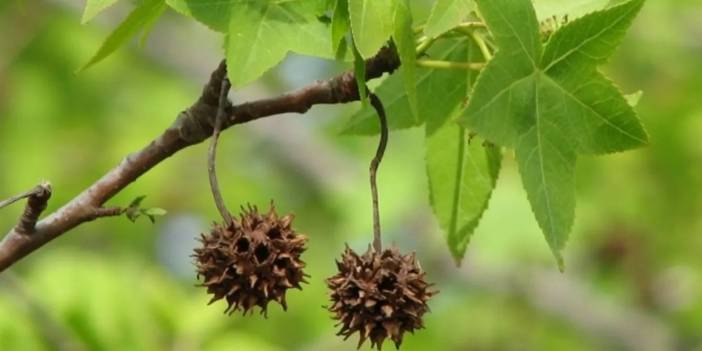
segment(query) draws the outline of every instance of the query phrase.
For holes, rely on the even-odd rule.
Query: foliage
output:
[[[640,89],[646,92],[637,107],[651,140],[649,148],[603,157],[579,156],[576,169],[578,210],[566,256],[568,274],[550,274],[549,253],[530,208],[511,152],[504,153],[497,185],[469,245],[463,269],[451,268],[437,225],[426,216],[428,199],[424,143],[428,126],[393,131],[387,160],[379,177],[386,235],[404,249],[415,249],[430,277],[436,277],[441,294],[432,303],[426,330],[408,338],[402,350],[654,350],[700,349],[702,322],[700,239],[702,202],[699,93],[702,88],[701,52],[696,44],[698,1],[647,2],[622,46],[601,70],[629,92]],[[50,244],[43,251],[13,268],[32,296],[48,310],[65,333],[94,350],[154,349],[259,350],[354,349],[335,338],[328,314],[320,306],[327,300],[322,278],[331,274],[333,253],[342,251],[345,242],[356,249],[365,249],[369,225],[366,163],[375,146],[375,138],[338,137],[339,120],[360,104],[343,107],[312,109],[309,118],[283,118],[234,129],[223,138],[223,189],[234,207],[241,198],[265,205],[273,196],[281,200],[280,207],[296,211],[302,230],[312,238],[308,261],[312,277],[303,294],[292,294],[288,313],[275,309],[268,318],[223,318],[220,306],[203,307],[207,297],[194,287],[188,246],[216,213],[207,189],[202,147],[188,150],[168,160],[120,194],[114,204],[127,204],[139,194],[149,194],[149,203],[169,208],[169,215],[153,226],[146,221],[106,219],[91,223]],[[118,4],[89,26],[81,27],[72,6],[54,2],[23,2],[29,12],[10,11],[12,0],[2,5],[0,26],[13,38],[0,44],[23,43],[21,53],[0,52],[9,62],[0,87],[0,157],[7,172],[0,172],[0,188],[5,195],[30,187],[43,177],[58,185],[49,209],[56,208],[161,131],[197,95],[204,76],[217,59],[190,35],[171,37],[173,28],[192,30],[185,19],[168,12],[152,37],[156,49],[188,50],[189,68],[183,70],[181,58],[165,55],[155,59],[153,48],[123,50],[79,75],[72,74],[99,46],[105,23],[112,23],[131,3]],[[42,334],[43,322],[7,288],[0,276],[0,349],[53,350],[59,348]],[[350,67],[349,63],[291,58],[252,86],[258,96],[270,96]],[[320,155],[313,165],[333,165],[329,178],[319,178],[289,155],[302,149],[287,139],[304,138]],[[432,1],[411,1],[415,32],[428,17]],[[450,60],[433,54],[458,39],[454,30],[435,42],[420,59]],[[9,18],[38,13],[47,10],[34,26],[12,27]],[[561,10],[542,15],[543,2],[563,7],[588,1],[535,1],[538,20],[543,21]],[[22,207],[0,211],[2,227],[12,227]],[[479,73],[417,67],[417,71],[459,76]],[[481,148],[485,141],[464,128],[470,148]],[[398,71],[380,85],[393,83],[402,96],[403,84]],[[628,340],[665,340],[670,343],[628,344]],[[266,133],[286,127],[286,138]],[[184,218],[200,220],[200,229],[188,225]],[[372,133],[375,119],[369,119],[364,134]],[[252,153],[266,161],[251,162]],[[569,23],[582,15],[567,14]],[[388,114],[397,120],[411,116]],[[483,61],[478,49],[473,59]],[[417,116],[427,123],[436,120]]]
[[[560,253],[573,223],[575,203],[574,168],[577,153],[598,154],[625,150],[645,144],[647,138],[634,112],[615,86],[596,70],[596,65],[602,63],[610,56],[643,3],[643,0],[632,0],[621,5],[587,15],[564,26],[552,35],[542,50],[537,19],[528,1],[478,1],[479,7],[499,49],[498,53],[483,70],[462,119],[462,123],[486,138],[501,145],[514,147],[524,185],[536,217],[560,265],[563,265]]]
[[[376,90],[387,106],[391,130],[426,124],[427,134],[427,166],[432,206],[446,235],[451,253],[460,262],[469,238],[486,208],[495,182],[502,147],[514,148],[525,188],[535,216],[562,270],[563,264],[561,253],[572,227],[575,215],[575,167],[577,154],[598,154],[622,151],[646,144],[647,137],[632,108],[616,86],[597,70],[615,50],[644,1],[632,0],[610,6],[598,1],[561,5],[548,1],[536,2],[537,13],[531,1],[477,1],[461,0],[440,0],[435,2],[425,23],[415,22],[409,0],[348,0],[232,1],[166,0],[172,8],[224,34],[224,45],[231,81],[236,87],[248,84],[276,65],[290,52],[328,58],[345,58],[346,46],[351,45],[356,76],[364,108],[352,118],[347,133],[377,133],[373,110],[365,102],[365,67],[363,63],[391,40],[401,60],[400,77],[387,78]],[[107,40],[86,67],[105,57],[148,21],[159,14],[164,1],[152,0],[141,3]],[[109,4],[89,1],[86,13],[94,14]],[[468,134],[477,133],[489,147],[471,145]],[[440,61],[424,62],[425,69],[415,68],[425,55]],[[469,71],[446,71],[444,67],[467,67]],[[485,61],[477,82],[473,70]],[[539,17],[553,20],[539,23]],[[454,126],[456,119],[465,129]]]
[[[147,196],[143,195],[135,198],[123,211],[126,216],[130,221],[135,222],[140,216],[146,216],[154,224],[157,216],[164,216],[168,213],[166,210],[159,208],[142,208],[141,204],[146,197]]]

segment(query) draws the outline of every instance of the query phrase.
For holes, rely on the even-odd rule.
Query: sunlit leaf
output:
[[[86,2],[83,13],[82,17],[81,22],[85,24],[91,20],[100,13],[117,2],[119,0],[86,0]]]
[[[160,16],[165,8],[165,0],[146,0],[135,8],[128,16],[106,39],[95,54],[78,70],[81,71],[86,69],[105,58],[122,46],[143,29]]]
[[[575,206],[574,172],[577,153],[595,154],[621,151],[645,145],[647,137],[635,113],[614,84],[596,70],[613,52],[643,4],[643,0],[631,0],[621,5],[587,15],[569,23],[553,34],[544,48],[541,43],[537,18],[530,0],[478,0],[478,6],[498,46],[498,52],[482,72],[461,122],[491,142],[514,147],[524,186],[536,218],[561,268],[563,264],[560,252],[566,242],[573,223]]]
[[[339,49],[339,47],[342,43],[345,37],[349,30],[349,22],[348,5],[347,0],[337,0],[335,5],[333,14],[332,19],[332,51],[336,53]]]
[[[436,0],[432,9],[424,31],[425,35],[429,37],[436,37],[456,26],[464,20],[473,9],[474,4],[473,0]]]
[[[369,58],[375,55],[378,51],[390,38],[393,32],[393,0],[348,0],[351,29],[357,49],[363,58]]]
[[[462,259],[471,236],[487,206],[498,175],[501,161],[501,153],[499,147],[485,143],[479,138],[469,138],[466,129],[452,122],[445,124],[433,133],[427,136],[426,155],[426,164],[429,183],[431,205],[441,227],[444,231],[449,249],[457,264]]]
[[[413,23],[409,0],[397,0],[395,11],[394,28],[393,38],[396,45],[401,64],[399,69],[402,77],[407,95],[410,108],[415,121],[419,121],[416,82],[417,77],[416,62],[416,55],[414,37],[412,25]]]
[[[555,17],[560,20],[566,17],[571,21],[588,13],[603,9],[607,6],[610,0],[534,0],[533,3],[537,17],[540,22]]]

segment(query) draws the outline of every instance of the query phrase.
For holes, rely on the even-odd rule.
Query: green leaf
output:
[[[560,252],[564,246],[573,223],[575,206],[574,183],[574,170],[577,153],[596,154],[628,150],[645,144],[647,137],[635,113],[614,84],[596,70],[613,52],[643,4],[644,0],[632,0],[615,7],[589,14],[567,24],[553,34],[544,48],[540,42],[539,27],[534,10],[529,0],[477,0],[479,9],[499,49],[495,56],[482,71],[461,122],[491,142],[514,147],[523,183],[536,218],[561,268],[563,263]]]
[[[255,80],[265,72],[279,63],[286,55],[290,51],[308,55],[329,58],[334,58],[326,25],[318,20],[314,14],[317,5],[314,1],[292,0],[284,2],[250,2],[232,3],[232,8],[226,43],[226,56],[228,67],[228,74],[233,86],[240,87]]]
[[[145,47],[148,39],[159,18],[162,13],[157,16],[154,16],[148,19],[144,24],[142,28],[138,43],[140,48],[141,48]]]
[[[349,11],[352,34],[358,50],[363,58],[369,58],[375,55],[378,51],[389,39],[393,32],[393,0],[349,0]]]
[[[573,20],[582,16],[588,13],[603,9],[608,5],[609,0],[534,0],[533,3],[538,20],[541,21],[547,20],[555,17],[556,18],[561,19],[567,16],[569,20]]]
[[[630,94],[625,95],[624,97],[629,105],[633,107],[637,106],[640,100],[643,95],[643,91],[639,90],[635,92]]]
[[[347,0],[337,0],[335,5],[333,14],[332,19],[332,51],[336,53],[339,49],[340,45],[342,45],[345,37],[349,30],[349,22],[348,5]]]
[[[239,87],[251,82],[276,65],[290,52],[332,59],[335,57],[329,33],[329,24],[320,19],[319,11],[328,8],[327,0],[292,0],[262,1],[240,0],[209,1],[201,0],[167,0],[168,4],[183,15],[194,18],[214,30],[225,33],[225,49],[228,68],[228,75],[234,87]]]
[[[196,0],[166,0],[167,4],[176,11],[188,17],[191,17],[206,25],[211,29],[220,32],[227,33],[229,26],[231,13],[233,7],[238,5],[243,1],[235,0],[216,1]]]
[[[144,209],[141,211],[144,215],[155,216],[164,216],[168,213],[167,212],[165,209],[159,208],[147,208],[149,209]]]
[[[161,15],[165,8],[165,0],[145,0],[131,12],[128,16],[108,37],[98,50],[88,62],[79,69],[80,72],[86,69],[105,58],[127,42],[131,38],[137,34],[142,29]]]
[[[364,107],[368,107],[367,87],[366,82],[366,67],[365,62],[358,51],[354,41],[353,45],[354,61],[354,74],[356,82],[361,103]]]
[[[463,21],[473,9],[473,0],[436,0],[433,6],[426,24],[424,32],[427,37],[434,38],[455,27]]]
[[[135,222],[138,218],[142,216],[146,216],[153,223],[155,223],[155,216],[163,216],[167,214],[166,210],[159,208],[140,208],[141,204],[146,197],[146,195],[142,195],[132,200],[130,204],[123,212],[130,221]]]
[[[467,77],[459,71],[436,69],[418,68],[415,82],[418,100],[417,105],[419,120],[415,120],[402,78],[395,73],[382,82],[374,91],[382,99],[388,118],[388,125],[391,130],[403,129],[420,125],[425,122],[437,126],[443,124],[459,107],[466,97],[467,85]],[[446,40],[435,43],[427,53],[433,58],[454,61],[466,61],[469,44],[469,40]],[[376,112],[368,105],[351,117],[344,130],[345,134],[371,135],[379,132]]]
[[[142,195],[137,197],[131,201],[129,207],[134,207],[138,208],[143,201],[147,196],[146,195]]]
[[[83,24],[87,23],[100,13],[117,2],[119,0],[86,0],[86,2],[83,13],[81,21],[82,25]]]
[[[416,56],[414,36],[412,25],[413,23],[409,0],[398,0],[395,8],[394,29],[393,39],[397,49],[401,64],[399,68],[403,81],[409,104],[415,122],[419,122],[417,93],[416,86]]]
[[[167,211],[163,209],[159,208],[150,208],[148,209],[140,209],[139,213],[145,216],[149,219],[152,224],[154,224],[157,216],[163,216],[167,214]]]
[[[488,204],[489,199],[497,179],[501,162],[501,153],[499,147],[485,143],[479,138],[468,139],[466,130],[454,123],[446,123],[432,134],[427,136],[426,162],[429,184],[431,205],[441,227],[445,231],[448,247],[458,265],[463,257],[470,238]]]

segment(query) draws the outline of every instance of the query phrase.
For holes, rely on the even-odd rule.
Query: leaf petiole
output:
[[[493,55],[492,54],[485,41],[482,36],[474,31],[470,31],[469,35],[479,48],[482,54],[486,61],[487,61],[491,60]]]
[[[417,60],[416,64],[420,67],[432,68],[439,69],[452,69],[475,70],[482,70],[486,63],[464,62],[449,61],[435,60]]]

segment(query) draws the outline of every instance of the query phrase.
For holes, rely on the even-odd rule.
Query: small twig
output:
[[[44,191],[44,190],[41,185],[39,185],[23,193],[13,196],[5,200],[0,201],[0,209],[1,209],[21,200],[37,194]]]
[[[378,114],[380,125],[380,139],[376,154],[372,160],[370,166],[370,182],[372,195],[373,213],[373,223],[374,235],[373,246],[375,251],[379,253],[382,251],[382,245],[379,212],[378,193],[376,180],[378,167],[384,155],[388,140],[388,131],[387,120],[382,102],[375,93],[369,93],[370,102]]]
[[[103,207],[99,207],[95,209],[92,215],[92,219],[94,219],[106,217],[110,217],[119,216],[123,214],[126,210],[126,209],[119,207],[111,207],[107,208]]]
[[[37,221],[40,215],[46,207],[48,201],[51,196],[52,190],[50,183],[44,182],[26,193],[19,195],[12,199],[8,200],[9,204],[17,201],[23,198],[27,198],[27,203],[18,223],[15,227],[15,231],[21,234],[29,234],[33,232]]]
[[[232,218],[230,213],[227,209],[220,190],[216,173],[216,157],[217,145],[222,125],[223,120],[226,116],[227,100],[227,96],[231,86],[229,81],[226,77],[222,79],[217,110],[214,124],[212,137],[208,152],[208,170],[210,186],[217,208],[226,224],[232,223]]]

